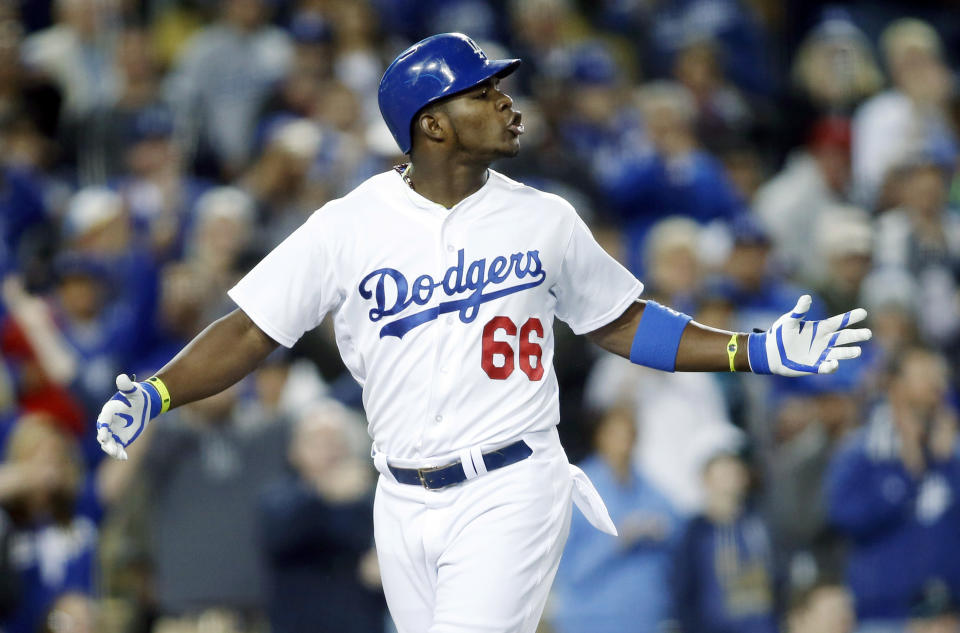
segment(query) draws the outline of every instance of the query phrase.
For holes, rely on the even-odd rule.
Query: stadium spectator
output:
[[[174,138],[173,113],[164,105],[156,104],[119,118],[121,127],[125,125],[123,151],[125,165],[124,176],[118,180],[118,188],[129,210],[134,229],[158,262],[162,263],[183,255],[184,242],[198,199],[211,186],[205,181],[191,176],[185,169],[183,152]]]
[[[715,150],[737,137],[743,137],[751,132],[756,122],[756,116],[751,106],[736,87],[726,80],[719,43],[710,39],[693,39],[680,46],[673,63],[673,77],[690,91],[697,108],[696,126],[697,136],[706,147]]]
[[[95,588],[98,525],[103,513],[95,478],[87,475],[74,437],[43,415],[27,415],[18,420],[6,443],[3,462],[0,466],[0,504],[10,514],[13,524],[11,540],[13,566],[18,580],[21,597],[14,611],[0,622],[4,631],[11,633],[35,633],[41,625],[45,614],[57,598],[68,591],[91,596]]]
[[[851,542],[846,576],[855,597],[858,620],[863,626],[900,627],[908,617],[911,602],[929,580],[945,581],[955,594],[960,573],[956,528],[960,514],[960,458],[957,449],[957,413],[946,401],[949,379],[945,360],[934,352],[915,347],[903,350],[892,368],[884,399],[877,405],[865,425],[846,441],[831,461],[827,484],[828,518]]]
[[[169,96],[190,139],[196,142],[196,161],[207,168],[213,177],[236,177],[250,156],[257,115],[276,83],[287,73],[292,59],[292,45],[287,33],[267,22],[269,6],[265,0],[225,0],[219,21],[203,29],[194,36],[180,58],[168,85]]]
[[[811,255],[808,259],[821,261],[820,266],[808,266],[812,276],[803,278],[824,302],[824,309],[827,314],[840,314],[859,307],[859,296],[863,282],[872,267],[873,231],[868,216],[863,210],[851,205],[826,208],[820,217]]]
[[[737,308],[732,325],[736,328],[744,328],[748,331],[760,324],[769,323],[776,319],[775,315],[791,309],[794,298],[802,292],[778,273],[770,260],[772,244],[769,234],[759,221],[748,213],[736,217],[730,225],[730,237],[732,243],[720,270],[705,283],[708,292],[727,297]],[[826,314],[821,300],[815,296],[807,318],[816,319]]]
[[[616,59],[613,52],[604,41],[589,40],[566,49],[555,57],[553,72],[560,81],[563,92],[561,98],[566,106],[558,122],[557,131],[564,146],[578,155],[590,169],[602,171],[612,169],[610,163],[622,161],[636,151],[635,146],[643,147],[644,141],[639,113],[629,105],[628,73]]]
[[[702,513],[695,516],[688,522],[676,554],[673,588],[675,595],[675,615],[682,633],[773,633],[778,631],[772,545],[767,526],[747,505],[750,486],[750,474],[746,464],[735,452],[725,451],[708,456],[702,469],[705,500]]]
[[[374,633],[383,629],[386,612],[373,553],[372,494],[373,479],[370,468],[356,448],[357,421],[341,406],[329,401],[308,407],[295,422],[288,449],[289,473],[267,484],[261,496],[259,511],[260,536],[269,571],[268,610],[273,633],[309,633],[328,630],[346,633]]]
[[[724,61],[725,72],[741,90],[758,95],[768,94],[775,88],[770,76],[765,33],[752,5],[741,0],[669,0],[655,4],[652,8],[649,57],[652,72],[657,75],[665,75],[680,48],[693,41],[711,40],[717,43]]]
[[[860,304],[868,310],[872,330],[874,334],[869,347],[874,351],[873,357],[869,359],[866,371],[874,376],[875,384],[893,360],[899,358],[902,352],[920,342],[918,330],[918,314],[922,307],[919,302],[919,294],[915,279],[903,269],[887,267],[873,270],[864,280],[861,286]],[[880,388],[872,388],[873,393],[879,392]]]
[[[960,307],[955,300],[959,291],[957,275],[960,270],[960,216],[947,207],[949,173],[928,157],[920,156],[902,166],[897,176],[898,205],[878,218],[876,225],[875,259],[878,266],[902,268],[917,281],[919,303],[924,309],[918,313],[920,333],[924,340],[931,344],[944,345],[955,342],[960,334]]]
[[[777,566],[787,574],[793,586],[805,586],[821,577],[841,577],[844,543],[842,537],[828,522],[826,496],[824,487],[831,458],[847,436],[860,423],[864,397],[866,365],[852,369],[841,369],[834,375],[812,377],[793,383],[779,382],[771,398],[771,440],[761,459],[765,485],[760,495],[775,543]]]
[[[833,118],[848,119],[862,102],[882,88],[883,78],[866,35],[843,9],[835,7],[824,12],[822,18],[806,36],[797,49],[790,71],[790,86],[783,111],[784,140],[789,148],[806,144],[808,132],[817,120]]]
[[[858,201],[868,208],[885,208],[885,190],[891,170],[911,156],[920,153],[934,156],[940,164],[952,167],[957,158],[958,144],[948,118],[947,106],[953,90],[949,70],[942,59],[942,45],[939,35],[929,24],[917,19],[903,18],[890,24],[881,35],[880,43],[893,88],[871,98],[856,111],[853,123],[853,143],[852,154],[854,183]]]
[[[339,1],[330,3],[328,15],[334,34],[333,41],[334,51],[333,72],[335,78],[347,86],[363,99],[361,111],[366,122],[381,119],[376,99],[377,91],[383,68],[381,56],[378,52],[378,40],[380,25],[378,15],[373,9],[370,2]]]
[[[248,194],[236,187],[215,187],[205,192],[198,200],[186,236],[182,262],[194,277],[194,282],[203,287],[203,303],[204,319],[211,317],[218,318],[226,312],[224,292],[239,278],[245,257],[255,248],[256,222],[254,202]]]
[[[99,106],[112,103],[117,95],[119,83],[114,64],[115,48],[111,30],[116,22],[118,3],[89,0],[56,0],[55,5],[56,23],[48,28],[29,35],[23,44],[22,56],[28,69],[47,76],[59,86],[64,98],[63,106],[65,118],[75,120]]]
[[[647,272],[645,284],[645,292],[654,299],[666,305],[676,306],[677,310],[690,313],[696,309],[696,302],[701,290],[703,271],[699,257],[700,247],[701,227],[695,222],[683,216],[676,216],[663,219],[654,225],[648,234],[644,244],[644,268]]]
[[[126,166],[124,162],[128,130],[133,126],[135,117],[144,110],[160,105],[160,76],[147,31],[138,27],[125,27],[108,36],[114,42],[115,52],[109,62],[115,66],[116,89],[111,98],[102,100],[85,111],[65,120],[60,136],[65,160],[76,166],[81,182],[92,185],[104,185],[123,175]]]
[[[147,515],[152,537],[152,563],[160,630],[199,627],[205,618],[218,617],[234,622],[235,630],[245,633],[262,631],[266,624],[266,569],[260,553],[256,528],[259,491],[263,484],[282,473],[289,437],[283,420],[263,419],[255,427],[237,425],[234,413],[238,386],[186,408],[179,417],[147,429],[140,441],[145,446],[130,455],[130,462],[105,461],[101,481],[106,499],[119,498],[130,483],[130,467],[146,480],[148,504]]]
[[[0,328],[0,349],[13,380],[11,386],[16,402],[5,412],[45,413],[61,426],[75,434],[81,434],[85,429],[86,414],[81,403],[70,392],[68,386],[76,377],[77,359],[55,324],[49,307],[45,300],[27,293],[19,276],[9,275],[3,280],[1,294],[7,312]]]
[[[645,479],[666,495],[672,504],[685,514],[697,511],[702,501],[700,463],[701,453],[724,445],[739,434],[727,416],[727,407],[717,377],[707,373],[663,373],[636,366],[615,355],[603,355],[595,363],[587,379],[585,396],[589,406],[597,410],[606,410],[621,404],[632,407],[635,418],[641,422],[643,429],[633,447],[634,464]],[[687,218],[672,217],[660,221],[650,231],[644,258],[649,269],[650,297],[685,301],[692,310],[699,277],[697,245],[700,229],[696,222]],[[719,328],[723,323],[709,323]]]
[[[327,139],[324,129],[314,121],[307,119],[293,119],[278,124],[270,133],[261,154],[243,179],[244,188],[255,201],[258,208],[258,224],[260,229],[255,236],[257,244],[256,248],[261,252],[267,252],[279,243],[297,227],[304,222],[307,216],[329,198],[331,193],[325,188],[326,178],[314,178],[314,167]]]
[[[598,173],[603,191],[612,210],[621,220],[626,228],[630,258],[628,267],[643,277],[640,245],[651,225],[664,217],[675,214],[686,215],[701,223],[717,220],[730,220],[744,208],[719,162],[699,146],[693,128],[696,115],[695,104],[688,90],[675,82],[653,82],[642,87],[636,95],[653,151],[641,157],[627,157],[621,164]]]
[[[554,585],[554,606],[550,618],[556,633],[620,633],[631,630],[653,632],[665,627],[671,612],[671,598],[666,580],[669,576],[672,553],[682,526],[681,519],[668,499],[638,472],[633,462],[633,447],[643,430],[637,428],[631,407],[615,407],[604,412],[598,421],[594,435],[595,452],[579,465],[601,493],[619,533],[619,539],[609,539],[593,528],[581,514],[575,515],[571,523],[570,534]]]
[[[848,120],[840,118],[824,118],[811,125],[805,147],[791,153],[783,169],[759,188],[753,202],[753,209],[770,234],[774,249],[773,255],[779,265],[789,274],[807,278],[816,278],[821,271],[816,269],[816,258],[809,257],[809,244],[818,237],[820,217],[831,207],[846,203],[850,181],[850,129]]]

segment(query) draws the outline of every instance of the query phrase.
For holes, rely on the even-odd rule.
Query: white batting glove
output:
[[[127,374],[119,374],[116,379],[117,393],[105,403],[97,419],[97,438],[103,451],[115,459],[124,460],[128,458],[125,448],[137,438],[146,427],[149,421],[160,412],[157,398],[147,391],[153,387],[147,387],[142,383],[133,382]]]
[[[873,333],[868,328],[846,329],[851,325],[858,323],[867,317],[866,310],[859,308],[824,320],[808,321],[804,318],[812,303],[810,295],[802,295],[792,311],[783,315],[765,332],[750,334],[748,356],[752,372],[760,374],[774,374],[793,377],[814,374],[830,374],[837,370],[840,360],[858,358],[861,353],[861,347],[847,344],[863,342],[870,339]]]

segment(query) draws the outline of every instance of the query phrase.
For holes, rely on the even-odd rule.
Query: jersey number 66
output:
[[[507,316],[495,316],[483,327],[481,366],[490,379],[505,380],[513,373],[515,366],[515,354],[510,341],[495,340],[496,331],[503,330],[508,337],[517,336],[517,325]],[[541,345],[531,340],[532,334],[542,340],[544,335],[543,325],[538,318],[530,317],[519,330],[519,367],[531,381],[541,380],[545,372],[541,361],[542,353]],[[502,357],[502,364],[497,364],[498,357]]]

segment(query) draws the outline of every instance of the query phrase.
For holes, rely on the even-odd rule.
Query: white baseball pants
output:
[[[374,513],[376,543],[385,597],[399,633],[535,633],[569,532],[573,482],[566,456],[554,430],[523,437],[534,451],[527,459],[442,490],[430,491],[418,486],[397,483],[392,477],[381,475],[377,488]]]

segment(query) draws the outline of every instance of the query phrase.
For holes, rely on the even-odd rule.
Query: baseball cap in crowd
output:
[[[810,33],[810,37],[820,39],[835,41],[843,41],[858,40],[866,44],[867,39],[864,33],[855,23],[847,10],[841,7],[831,7],[823,11],[821,19]]]
[[[607,47],[600,42],[588,42],[573,49],[570,53],[571,65],[570,63],[569,79],[581,83],[595,85],[609,85],[615,83],[618,77],[617,65]]]
[[[123,210],[123,200],[117,193],[104,187],[88,187],[77,192],[71,199],[63,223],[63,229],[66,237],[73,238],[84,234],[94,229],[99,228],[119,218]]]
[[[749,213],[740,213],[730,224],[730,233],[734,245],[757,246],[768,246],[772,243],[769,233],[763,225],[761,221]]]
[[[836,116],[830,116],[818,119],[810,126],[808,137],[808,145],[815,149],[829,147],[850,150],[852,137],[851,124],[848,118]]]
[[[836,256],[851,255],[871,255],[873,248],[873,231],[869,218],[865,212],[857,207],[849,205],[837,205],[826,210],[818,220],[818,243],[820,254],[827,258]]]
[[[131,119],[128,131],[128,142],[135,143],[150,139],[169,138],[174,132],[174,119],[172,111],[166,106],[161,104],[155,104],[146,107],[135,114]]]
[[[111,277],[111,271],[107,262],[102,258],[90,254],[73,251],[65,251],[56,256],[53,263],[53,271],[55,278],[59,281],[69,277],[87,277],[107,282]]]
[[[333,34],[329,23],[316,13],[303,11],[295,15],[289,26],[289,31],[291,36],[296,43],[305,44],[323,44],[331,41]]]

